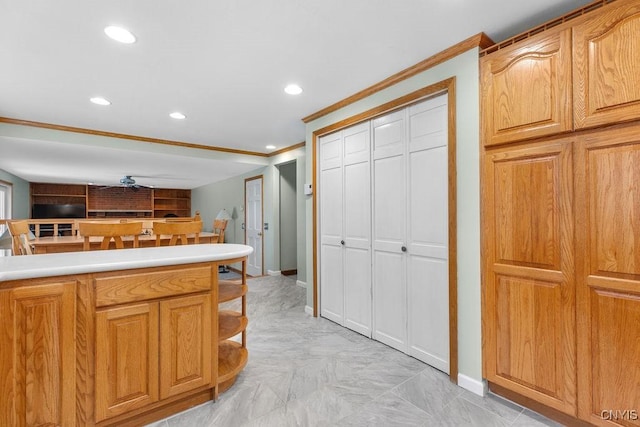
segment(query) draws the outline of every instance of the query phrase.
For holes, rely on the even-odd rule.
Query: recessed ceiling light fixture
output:
[[[284,90],[287,94],[294,95],[299,95],[303,91],[301,87],[299,85],[295,84],[288,84],[284,89]]]
[[[136,38],[131,32],[124,28],[116,26],[107,26],[104,30],[105,34],[112,39],[125,44],[131,44],[135,42]]]
[[[111,102],[106,99],[102,97],[93,97],[89,100],[93,103],[98,105],[107,106],[111,104]]]
[[[171,117],[171,118],[181,120],[186,118],[186,117],[183,113],[177,112],[173,112],[168,115]]]
[[[271,150],[271,149],[275,149],[277,147],[274,145],[268,145],[264,148]]]

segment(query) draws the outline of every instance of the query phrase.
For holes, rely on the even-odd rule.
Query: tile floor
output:
[[[314,318],[304,312],[306,290],[296,285],[293,277],[278,276],[249,279],[247,344],[249,351],[249,362],[233,387],[221,395],[217,402],[209,402],[155,423],[153,427],[256,426],[467,426],[554,426],[558,424],[533,412],[493,395],[482,398],[451,383],[446,375],[419,361],[322,318]],[[229,303],[234,308],[238,303]]]

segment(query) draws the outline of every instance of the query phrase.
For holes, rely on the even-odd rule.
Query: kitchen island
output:
[[[218,393],[231,386],[247,361],[246,338],[246,258],[252,251],[250,246],[230,244],[203,244],[194,245],[20,256],[0,258],[0,394],[0,425],[99,425],[140,425],[216,398]],[[242,279],[236,282],[218,281],[218,265],[242,262]],[[242,297],[242,312],[218,311],[218,303]],[[242,334],[241,343],[227,339]]]

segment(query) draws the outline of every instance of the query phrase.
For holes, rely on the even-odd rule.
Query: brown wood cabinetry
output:
[[[75,332],[75,292],[77,281],[71,278],[61,280],[37,281],[28,285],[0,291],[0,395],[0,426],[74,425],[76,417],[75,396],[76,371]]]
[[[571,33],[569,29],[539,35],[532,39],[525,45],[517,45],[481,59],[482,102],[484,145],[489,146],[568,131],[572,129],[571,86]]]
[[[640,36],[640,5],[639,1],[617,0],[615,4],[596,14],[573,28],[574,84],[574,119],[576,128],[587,128],[612,123],[640,119]]]
[[[640,312],[640,251],[638,247],[640,230],[640,123],[586,134],[577,139],[576,151],[576,224],[580,224],[582,231],[576,235],[577,259],[578,381],[580,385],[579,408],[580,417],[598,425],[610,425],[603,420],[602,410],[635,410],[636,419],[627,418],[622,425],[640,425]]]
[[[96,386],[95,395],[96,421],[100,422],[112,416],[122,414],[158,401],[159,397],[158,382],[158,323],[158,303],[146,303],[98,311],[96,315]]]
[[[31,205],[83,205],[85,209],[85,216],[89,218],[122,217],[153,218],[162,218],[168,215],[174,215],[180,217],[191,217],[191,190],[185,189],[140,188],[135,190],[123,187],[88,186],[84,185],[44,183],[31,183],[30,187],[31,195]]]
[[[0,392],[6,398],[0,399],[0,426],[51,425],[74,426],[141,425],[212,399],[232,385],[247,361],[246,336],[246,257],[227,259],[224,263],[243,263],[243,275],[239,281],[218,283],[218,262],[211,262],[82,274],[78,275],[0,282]],[[218,304],[240,298],[240,311],[226,310],[218,314]],[[241,343],[228,339],[242,333]]]
[[[484,204],[484,295],[485,373],[488,380],[535,399],[561,411],[575,415],[575,296],[573,246],[572,139],[560,139],[547,142],[494,150],[484,156],[484,199],[493,202]]]
[[[153,200],[153,207],[154,217],[159,218],[163,217],[168,214],[176,215],[180,217],[186,217],[191,216],[191,190],[185,189],[154,189]]]
[[[484,374],[491,388],[525,404],[542,404],[535,408],[572,424],[581,420],[597,425],[640,426],[640,250],[640,189],[640,37],[640,3],[630,0],[617,0],[537,35],[481,58],[483,151],[482,156],[483,342]],[[561,96],[572,122],[548,127],[557,96]],[[568,75],[558,71],[558,63],[570,57],[569,91],[554,91],[554,78]],[[531,95],[526,86],[536,87],[548,77],[539,95]],[[531,78],[517,74],[518,69],[532,72]]]

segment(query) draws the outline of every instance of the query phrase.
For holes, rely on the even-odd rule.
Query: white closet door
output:
[[[343,130],[343,137],[344,155],[343,159],[344,171],[344,277],[344,326],[369,337],[371,336],[371,241],[370,165],[370,141],[369,122]]]
[[[343,225],[343,202],[342,145],[341,132],[319,138],[320,182],[320,290],[320,315],[340,324],[344,324],[344,272],[342,239]]]
[[[448,167],[447,94],[409,107],[409,138],[408,225],[407,259],[408,267],[408,354],[413,356],[449,374],[449,310],[448,267]]]
[[[377,340],[405,352],[407,348],[407,305],[406,282],[406,258],[402,249],[405,245],[406,221],[406,159],[404,155],[406,143],[406,135],[404,111],[398,111],[374,120],[372,125],[373,141],[373,267],[373,329],[373,337]]]

